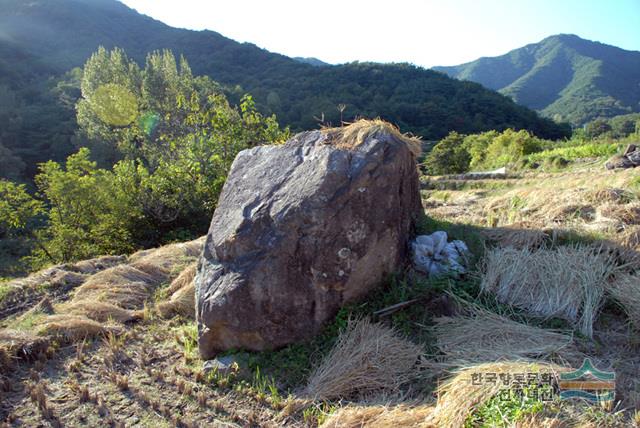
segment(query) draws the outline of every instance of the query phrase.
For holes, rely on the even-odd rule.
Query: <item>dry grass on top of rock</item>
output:
[[[394,393],[399,391],[400,387],[412,379],[416,364],[422,353],[421,347],[399,336],[395,330],[378,323],[371,323],[368,318],[356,320],[350,320],[345,330],[341,332],[333,348],[323,361],[312,373],[304,394],[318,400],[327,400],[345,398],[359,398],[378,393]]]
[[[421,142],[419,138],[403,134],[392,124],[380,119],[369,120],[361,119],[344,127],[332,128],[327,128],[322,131],[327,135],[327,142],[339,148],[349,149],[357,146],[361,144],[366,140],[382,133],[389,135],[397,141],[406,145],[416,158],[421,154]]]

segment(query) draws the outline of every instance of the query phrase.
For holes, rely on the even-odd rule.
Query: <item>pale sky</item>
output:
[[[567,33],[630,50],[640,50],[640,0],[366,0],[326,0],[314,2],[299,0],[222,0],[121,0],[129,6],[171,26],[198,30],[209,29],[240,42],[250,42],[268,50],[290,56],[315,57],[333,64],[355,61],[408,62],[427,67],[438,65],[455,65],[485,56],[496,56],[554,34]]]

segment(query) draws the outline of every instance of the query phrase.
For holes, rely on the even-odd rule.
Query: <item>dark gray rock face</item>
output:
[[[196,276],[196,301],[200,351],[205,360],[214,357],[218,352],[234,348],[253,350],[272,349],[311,337],[346,303],[362,297],[405,260],[415,220],[422,210],[414,155],[396,134],[382,132],[366,137],[363,143],[347,149],[330,142],[323,131],[313,131],[296,135],[282,146],[262,146],[243,151],[235,159],[214,214]]]
[[[629,144],[622,155],[615,155],[608,160],[605,164],[605,168],[609,170],[615,169],[619,169],[634,168],[640,166],[640,150],[635,144]]]

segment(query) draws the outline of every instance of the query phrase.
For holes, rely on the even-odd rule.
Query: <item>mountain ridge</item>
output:
[[[142,67],[150,51],[169,49],[188,60],[194,75],[206,75],[222,84],[229,100],[236,105],[245,93],[251,94],[262,114],[276,114],[280,123],[298,131],[354,120],[360,117],[381,118],[396,124],[401,130],[432,140],[440,139],[452,131],[471,133],[505,128],[526,129],[544,138],[555,139],[568,137],[570,130],[551,121],[499,94],[473,82],[461,82],[434,71],[407,64],[350,63],[338,65],[316,66],[263,49],[251,43],[239,43],[211,30],[198,31],[174,28],[138,12],[115,0],[0,0],[0,53],[7,52],[0,57],[0,96],[15,100],[11,108],[0,105],[0,143],[26,161],[28,177],[36,172],[38,163],[49,159],[62,160],[76,149],[74,100],[79,96],[79,71],[67,75],[75,67],[81,67],[98,47],[121,48]],[[64,108],[56,106],[56,98],[65,97]],[[68,81],[60,85],[61,76]]]
[[[640,111],[640,52],[626,50],[598,42],[586,40],[572,34],[559,34],[548,37],[537,43],[528,44],[497,57],[484,57],[461,65],[431,68],[458,79],[474,81],[510,97],[520,104],[534,109],[546,116],[580,125],[599,117],[608,117]]]

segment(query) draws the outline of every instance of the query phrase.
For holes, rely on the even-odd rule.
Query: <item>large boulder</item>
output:
[[[221,351],[239,348],[254,350],[272,349],[310,337],[346,303],[361,298],[381,281],[385,275],[399,268],[408,254],[408,243],[421,208],[418,177],[415,159],[418,142],[402,135],[382,121],[361,121],[347,127],[298,134],[283,145],[255,147],[241,152],[234,161],[214,214],[196,276],[196,304],[200,352],[206,360]]]

